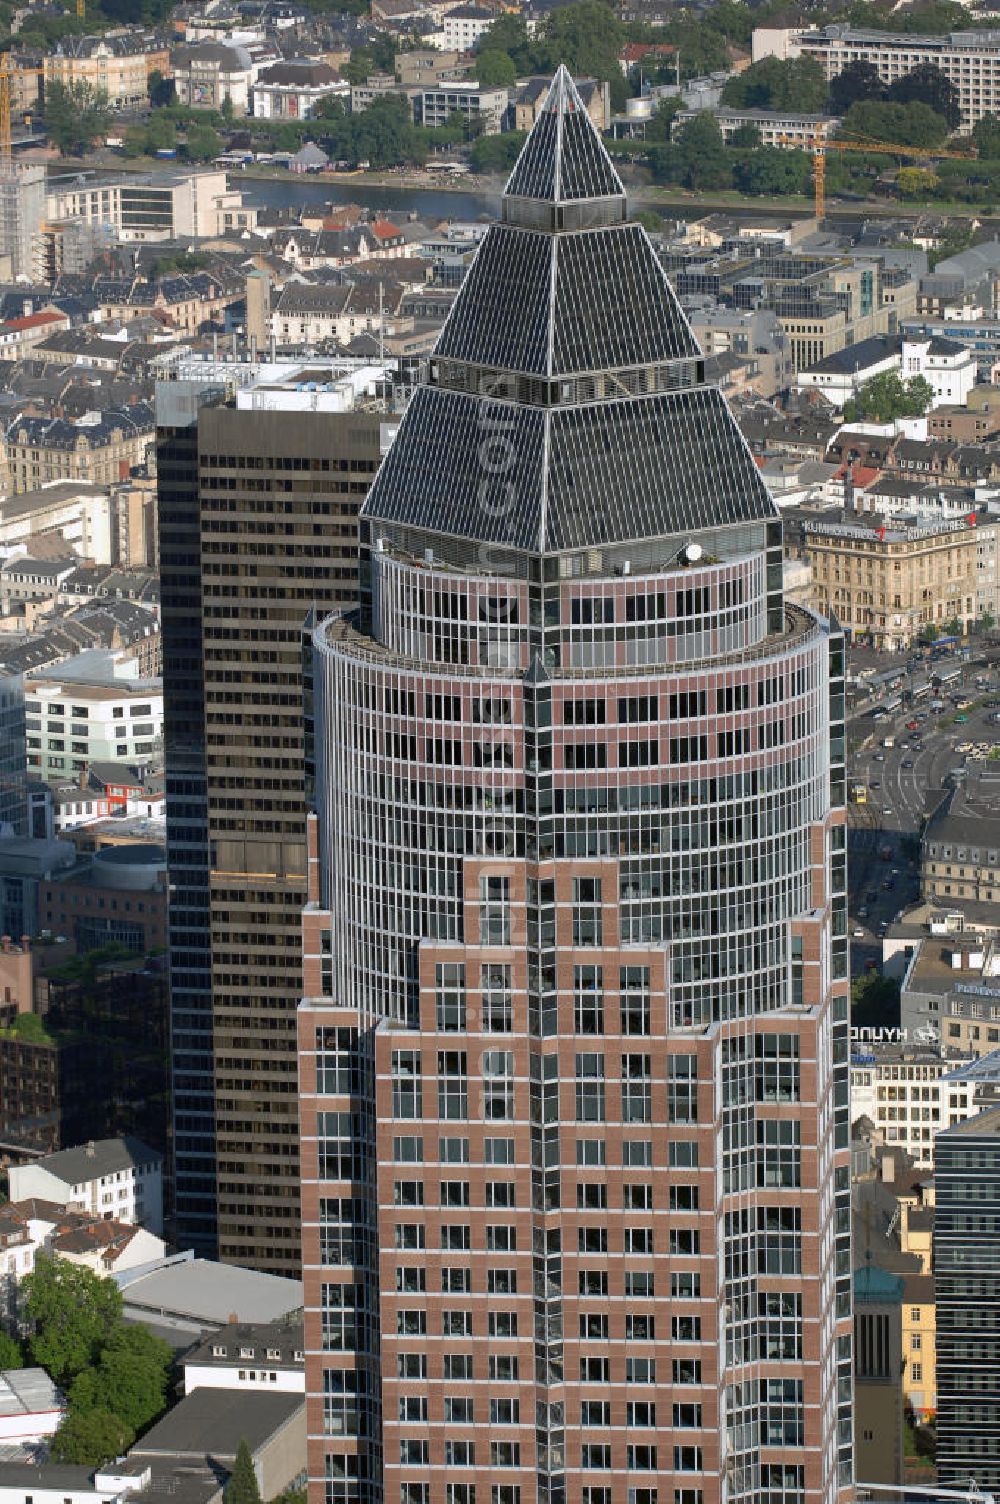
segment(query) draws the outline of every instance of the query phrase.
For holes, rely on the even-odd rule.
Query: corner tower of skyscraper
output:
[[[362,511],[360,609],[327,618],[312,638],[316,814],[311,825],[300,1040],[310,1504],[721,1504],[830,1504],[851,1490],[851,1375],[842,639],[836,629],[782,599],[781,522],[641,226],[628,222],[624,189],[565,70],[558,72],[441,338]]]

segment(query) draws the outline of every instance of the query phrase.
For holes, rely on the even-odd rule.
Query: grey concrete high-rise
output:
[[[1000,1107],[990,1109],[937,1135],[935,1142],[935,1188],[934,1269],[936,1316],[937,1446],[938,1480],[942,1486],[966,1489],[972,1479],[985,1492],[1000,1492]]]
[[[268,366],[254,386],[227,396],[228,373],[214,392],[209,371],[199,394],[190,383],[165,383],[159,394],[159,489],[171,918],[172,1018],[176,1227],[178,1242],[266,1271],[291,1274],[299,1271],[298,1122],[295,1011],[302,993],[300,915],[305,898],[305,783],[301,639],[308,616],[352,602],[356,593],[357,514],[378,467],[388,421],[374,398],[383,374]]]

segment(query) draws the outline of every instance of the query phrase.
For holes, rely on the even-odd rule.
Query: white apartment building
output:
[[[329,96],[341,98],[346,106],[350,104],[351,85],[325,62],[309,59],[291,59],[272,64],[261,71],[251,86],[250,101],[251,113],[258,118],[296,120],[311,118],[318,103]]]
[[[758,130],[762,145],[790,149],[807,149],[814,140],[824,140],[840,126],[841,122],[838,117],[760,109],[739,109],[720,106],[709,111],[717,121],[724,141],[728,144],[738,130],[745,126],[752,126]],[[674,120],[674,128],[703,112],[693,109],[679,111]]]
[[[954,1073],[971,1060],[969,1056],[944,1058],[936,1051],[903,1046],[865,1048],[855,1045],[851,1063],[851,1120],[866,1116],[884,1136],[887,1144],[905,1149],[921,1167],[932,1167],[934,1134],[975,1114],[975,1082],[951,1079]]]
[[[838,22],[816,30],[798,33],[796,41],[790,42],[782,30],[769,32],[772,46],[785,49],[783,56],[808,55],[820,61],[827,79],[834,78],[851,62],[866,61],[876,67],[883,83],[889,85],[924,64],[934,64],[957,87],[962,114],[961,128],[968,132],[986,114],[1000,113],[1000,31],[976,30],[932,36],[861,29]],[[767,55],[759,49],[766,43],[754,33],[753,57]]]
[[[62,778],[96,763],[148,763],[163,744],[163,680],[138,678],[136,659],[110,650],[92,649],[56,665],[35,670],[25,682],[25,717],[29,775],[40,779]]]
[[[474,4],[462,4],[450,10],[444,15],[439,31],[434,35],[441,37],[439,50],[463,52],[473,50],[480,37],[484,35],[496,21],[498,12],[488,7]]]
[[[184,1392],[188,1395],[198,1388],[249,1389],[259,1392],[265,1388],[279,1392],[305,1392],[303,1321],[300,1317],[263,1324],[230,1324],[207,1336],[184,1356]]]
[[[47,193],[46,219],[53,222],[76,220],[90,226],[107,228],[117,240],[133,242],[222,235],[226,216],[242,206],[242,194],[228,191],[225,169],[181,171],[167,169],[155,173],[80,177],[54,184]]]
[[[96,1217],[141,1226],[158,1236],[163,1230],[163,1156],[137,1139],[128,1136],[96,1141],[54,1153],[23,1165],[12,1165],[9,1174],[11,1200],[15,1203],[34,1198],[89,1213]]]
[[[507,89],[481,86],[476,82],[457,81],[425,88],[415,95],[413,102],[415,123],[430,127],[445,126],[456,113],[469,122],[481,122],[484,133],[491,134],[501,131],[510,103],[510,96]]]
[[[965,405],[977,379],[977,356],[969,345],[935,336],[903,340],[901,355],[901,375],[904,382],[919,376],[927,381],[934,391],[933,407],[949,404]]]

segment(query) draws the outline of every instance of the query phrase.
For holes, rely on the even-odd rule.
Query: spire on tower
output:
[[[600,218],[579,217],[579,226],[625,219],[625,189],[565,65],[560,66],[554,77],[545,100],[506,185],[502,218],[526,223],[525,207],[510,200],[532,200],[554,205],[610,200]]]

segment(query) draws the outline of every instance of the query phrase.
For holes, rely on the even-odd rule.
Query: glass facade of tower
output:
[[[728,1500],[820,1504],[850,1491],[850,1287],[842,643],[837,631],[781,599],[781,522],[720,393],[704,384],[700,352],[567,75],[560,71],[436,349],[429,384],[416,393],[363,511],[360,610],[321,622],[311,644],[316,787],[299,1027],[311,1504],[382,1499],[417,1504],[708,1504]]]

